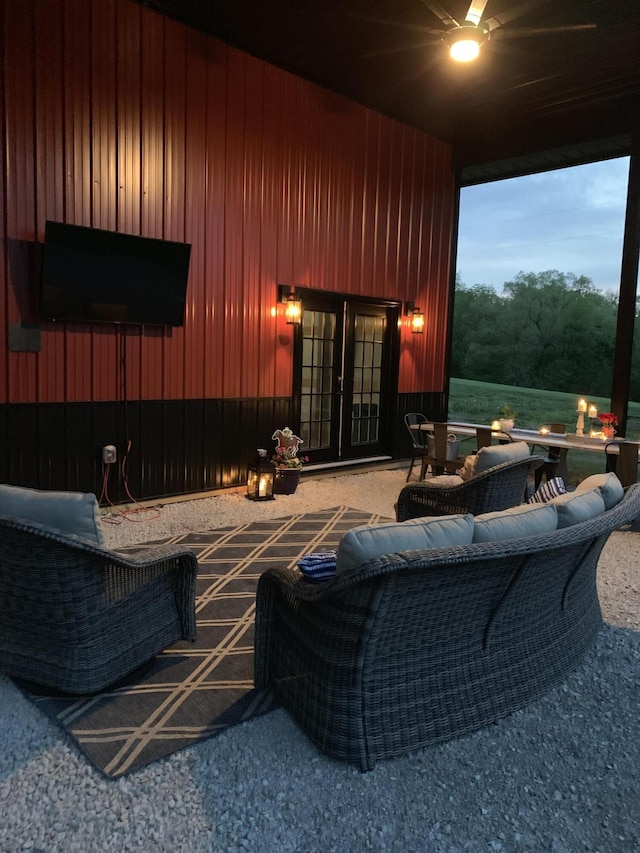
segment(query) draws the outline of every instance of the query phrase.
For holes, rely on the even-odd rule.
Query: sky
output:
[[[477,284],[491,285],[501,294],[504,282],[512,280],[518,272],[540,272],[551,269],[588,277],[599,290],[619,292],[619,285],[629,160],[625,157],[465,188],[461,190],[457,267],[458,276],[467,287]]]

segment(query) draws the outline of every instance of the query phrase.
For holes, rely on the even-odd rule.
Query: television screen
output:
[[[77,322],[95,322],[183,326],[185,301],[191,246],[187,244],[137,236],[56,222],[46,221],[44,257],[39,309],[40,319],[44,321]]]

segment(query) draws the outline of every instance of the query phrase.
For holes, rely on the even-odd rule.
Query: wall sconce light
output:
[[[410,317],[410,326],[412,334],[421,334],[424,332],[425,320],[424,312],[412,302],[407,302],[405,305],[405,314]]]
[[[287,324],[300,325],[302,318],[302,301],[296,297],[291,287],[287,285],[278,285],[278,301],[286,305],[285,314]]]
[[[267,457],[267,451],[264,449],[259,449],[257,458],[255,463],[249,465],[246,497],[251,500],[258,501],[270,500],[274,499],[273,489],[275,474],[275,468],[273,464]]]

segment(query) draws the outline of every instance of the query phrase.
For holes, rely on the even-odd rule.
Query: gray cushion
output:
[[[337,550],[337,574],[374,558],[390,554],[411,550],[471,544],[473,533],[473,515],[467,514],[442,517],[412,519],[401,523],[392,522],[375,525],[365,525],[357,527],[343,535]]]
[[[621,501],[624,496],[624,490],[622,484],[614,472],[591,475],[586,478],[576,487],[575,492],[580,492],[589,491],[595,488],[599,490],[607,510],[611,508]]]
[[[475,470],[476,475],[488,469],[503,463],[514,461],[526,458],[530,455],[529,448],[526,442],[522,441],[518,441],[497,445],[492,445],[481,448],[476,455]]]
[[[97,500],[94,494],[60,491],[44,491],[8,485],[0,483],[0,515],[32,521],[57,530],[68,535],[73,535],[99,545],[103,544],[103,535]]]
[[[598,488],[593,490],[579,492],[575,491],[564,494],[552,499],[547,506],[555,505],[558,513],[558,529],[570,526],[593,518],[605,511],[605,504]]]
[[[539,504],[518,506],[502,511],[481,514],[475,517],[474,525],[473,542],[495,542],[553,532],[557,527],[558,516],[556,507],[551,504]]]

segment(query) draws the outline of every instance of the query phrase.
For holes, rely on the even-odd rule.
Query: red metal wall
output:
[[[281,316],[273,316],[277,282],[374,297],[414,301],[427,313],[426,335],[414,336],[402,330],[399,392],[440,391],[443,387],[454,183],[448,146],[127,0],[7,0],[2,6],[4,60],[3,153],[1,222],[3,241],[0,341],[0,403],[74,401],[263,397],[289,395],[291,384],[291,336]],[[167,333],[148,327],[118,333],[108,326],[42,326],[41,352],[8,352],[7,322],[34,322],[38,264],[33,242],[42,242],[46,218],[193,243],[185,326]],[[126,389],[120,388],[122,355],[126,358]]]

